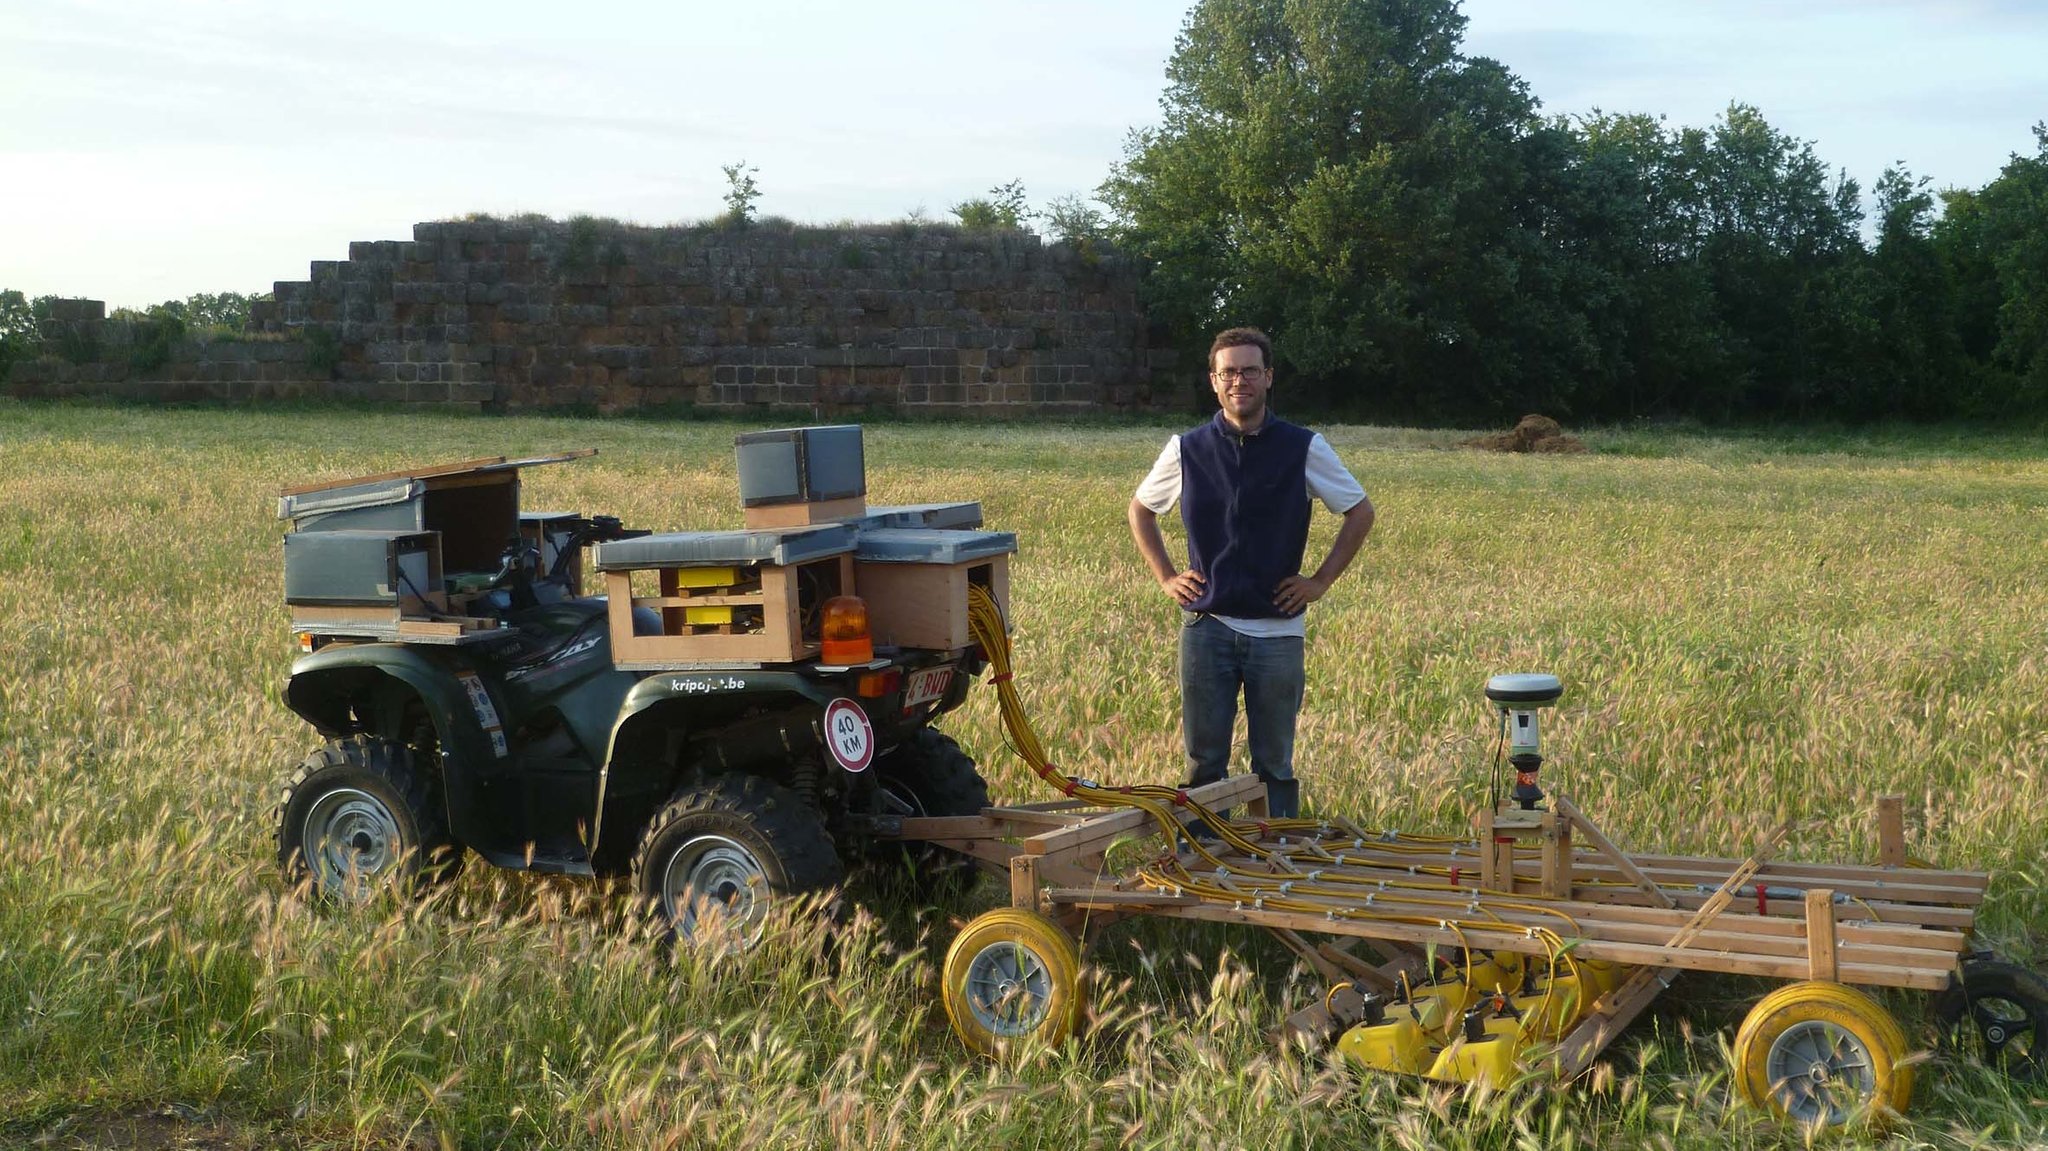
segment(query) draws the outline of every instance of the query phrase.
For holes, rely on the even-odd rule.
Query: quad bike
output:
[[[986,659],[966,636],[967,586],[1003,591],[1014,535],[981,531],[977,503],[867,509],[858,426],[758,433],[738,438],[747,531],[654,533],[626,529],[614,517],[520,512],[519,471],[595,453],[485,459],[326,483],[284,492],[286,600],[300,648],[283,699],[326,740],[288,776],[278,801],[277,845],[282,866],[325,898],[359,902],[390,886],[410,891],[451,878],[471,852],[496,867],[578,875],[629,874],[634,890],[678,936],[696,936],[714,919],[751,941],[776,900],[841,884],[851,866],[895,864],[917,896],[933,899],[974,876],[970,862],[945,850],[888,836],[904,817],[975,814],[989,799],[973,759],[932,723],[960,704]],[[586,554],[607,595],[585,594]]]

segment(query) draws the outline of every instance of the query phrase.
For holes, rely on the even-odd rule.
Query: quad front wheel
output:
[[[1869,996],[1841,984],[1815,981],[1790,984],[1766,996],[1747,1016],[1735,1040],[1735,1078],[1746,1099],[1810,1127],[1840,1126],[1861,1108],[1902,1113],[1911,1097],[1913,1075],[1904,1034],[1892,1016]]]
[[[460,849],[450,838],[444,813],[431,798],[431,780],[417,768],[409,749],[400,744],[365,734],[331,742],[307,758],[286,783],[279,803],[277,839],[280,862],[291,880],[307,880],[318,897],[360,905],[388,887],[408,893],[423,882],[448,879],[461,864]]]
[[[1026,1040],[1055,1045],[1073,1033],[1082,1007],[1077,944],[1065,930],[1037,912],[1016,908],[998,908],[972,920],[949,947],[943,969],[943,1003],[955,1031],[974,1050],[999,1057]]]
[[[683,787],[651,821],[632,860],[634,890],[677,937],[693,940],[715,929],[745,947],[761,939],[771,909],[779,899],[836,885],[844,877],[840,860],[819,816],[793,792],[769,780],[751,775],[719,776]]]

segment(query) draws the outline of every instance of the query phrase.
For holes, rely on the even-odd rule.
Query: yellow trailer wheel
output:
[[[1073,939],[1061,927],[1037,912],[1016,908],[999,908],[976,917],[964,928],[948,950],[942,973],[944,1007],[955,1031],[974,1051],[1002,1056],[1015,1044],[1029,1040],[1055,1045],[1073,1033],[1082,1005],[1079,952]]]
[[[1747,1016],[1735,1039],[1735,1078],[1747,1100],[1809,1126],[1838,1126],[1860,1106],[1903,1113],[1911,1097],[1913,1068],[1902,1064],[1909,1050],[1902,1029],[1886,1010],[1867,995],[1840,984],[1819,981],[1792,983],[1766,996]]]

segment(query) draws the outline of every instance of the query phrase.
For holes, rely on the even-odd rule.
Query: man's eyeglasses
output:
[[[1262,367],[1249,367],[1245,368],[1229,367],[1213,371],[1214,377],[1226,383],[1233,383],[1243,380],[1256,382],[1268,376],[1269,369]]]

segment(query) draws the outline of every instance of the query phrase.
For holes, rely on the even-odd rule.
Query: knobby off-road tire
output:
[[[683,787],[651,820],[632,859],[632,881],[635,893],[665,927],[681,940],[719,934],[743,947],[759,941],[774,904],[795,895],[833,887],[844,879],[843,865],[820,817],[792,791],[764,778],[743,774],[718,776]]]
[[[2021,1082],[2040,1082],[2048,1072],[2048,981],[2025,967],[1994,959],[1971,959],[1962,964],[1961,977],[1935,999],[1932,1012],[1939,1037],[1945,1046],[1977,1055],[1988,1065]]]
[[[950,736],[926,727],[876,762],[879,786],[912,816],[976,815],[989,804],[988,788],[974,761]],[[979,878],[980,870],[970,858],[930,843],[882,842],[869,853],[872,861],[896,869],[898,879],[918,903],[928,905],[956,898],[970,889]]]
[[[318,897],[342,903],[363,904],[388,887],[410,896],[428,884],[447,881],[459,870],[463,855],[450,836],[444,811],[435,798],[435,781],[417,767],[409,749],[392,741],[361,734],[329,743],[305,759],[285,783],[278,806],[277,855],[289,881],[307,880]]]

